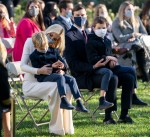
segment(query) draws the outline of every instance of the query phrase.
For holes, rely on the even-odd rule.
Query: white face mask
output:
[[[100,13],[99,16],[102,17],[107,18],[108,14],[107,12],[103,12],[105,13]]]
[[[125,16],[129,18],[131,18],[133,16],[134,12],[130,10],[126,10],[128,11],[125,11]]]
[[[106,36],[107,30],[108,29],[97,29],[96,31],[95,29],[95,34],[99,37],[100,37],[104,38],[105,34]]]

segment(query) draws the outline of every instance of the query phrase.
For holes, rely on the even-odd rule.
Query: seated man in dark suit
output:
[[[60,2],[58,6],[60,11],[60,16],[56,17],[58,18],[52,23],[54,24],[58,24],[62,26],[65,30],[65,32],[71,28],[72,24],[72,22],[70,18],[71,18],[72,14],[73,4],[72,0],[64,0],[60,1]]]
[[[64,52],[64,56],[70,68],[71,72],[71,74],[75,77],[78,84],[79,88],[83,88],[86,89],[91,90],[94,88],[102,88],[100,87],[106,84],[102,84],[101,79],[102,79],[102,75],[96,75],[94,72],[96,69],[97,68],[102,65],[101,61],[99,61],[95,64],[93,65],[89,64],[87,59],[85,47],[86,45],[87,39],[86,35],[84,31],[84,26],[87,18],[85,8],[81,5],[77,6],[73,9],[74,19],[75,25],[71,27],[71,29],[67,32],[66,37],[66,47]],[[109,82],[108,89],[106,93],[106,100],[113,103],[115,105],[105,110],[105,116],[104,123],[109,124],[115,124],[116,122],[112,119],[111,112],[116,110],[117,109],[116,104],[116,90],[118,81],[116,76],[112,75]],[[100,92],[101,94],[101,89]]]
[[[78,5],[74,7],[73,11],[73,15],[74,25],[66,34],[66,47],[64,52],[64,56],[70,68],[71,72],[72,75],[76,78],[79,88],[86,88],[91,90],[91,89],[100,87],[101,83],[100,75],[95,75],[94,73],[95,69],[101,64],[97,64],[98,62],[94,65],[89,64],[88,61],[86,51],[86,44],[87,38],[84,31],[84,24],[86,21],[86,13],[85,9],[82,5]],[[112,119],[111,114],[112,111],[116,110],[116,98],[114,94],[115,92],[115,83],[112,82],[114,81],[110,81],[110,89],[109,87],[107,94],[106,92],[106,97],[107,101],[114,103],[114,106],[110,108],[105,110],[105,118],[104,123],[113,123],[111,119]],[[125,90],[131,93],[127,94],[126,97],[132,104],[132,92],[134,85],[133,85],[129,87],[125,84],[129,82],[127,81],[133,81],[130,83],[134,83],[134,79],[131,79],[130,75],[123,75],[120,80],[120,78],[119,77],[119,82],[122,87],[122,93],[121,102],[122,104],[126,104],[124,97]],[[127,108],[122,108],[121,113],[121,117],[125,118],[121,121],[124,123],[131,123],[133,122],[131,118],[126,114],[128,114],[128,110],[131,106],[131,104],[127,104],[129,105],[125,107]],[[135,92],[134,94],[134,98],[136,96]],[[136,98],[136,100],[141,101]]]

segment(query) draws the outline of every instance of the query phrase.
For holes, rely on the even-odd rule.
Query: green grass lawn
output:
[[[129,111],[129,115],[132,117],[135,122],[133,125],[127,124],[106,125],[103,124],[104,115],[100,115],[99,113],[103,111],[98,111],[96,115],[97,115],[96,119],[94,121],[89,115],[89,114],[78,113],[74,118],[74,122],[75,134],[73,135],[66,135],[66,137],[117,137],[150,137],[150,107],[148,106],[144,107],[138,106],[133,106],[131,110]],[[47,137],[51,136],[48,131],[48,125],[41,126],[40,129],[40,133],[33,127],[33,123],[29,117],[29,115],[16,131],[16,137]],[[150,104],[150,87],[147,83],[146,89],[143,83],[139,82],[139,87],[137,93],[139,97],[145,101]],[[98,105],[98,94],[92,98],[89,102],[89,108],[92,112]],[[43,112],[43,108],[46,107],[47,109],[47,102],[43,102],[41,106],[40,106],[33,112],[36,118],[38,118]],[[17,104],[16,107],[16,121],[17,123],[22,116],[23,116],[24,112],[22,112],[18,106]],[[118,105],[118,112],[117,110],[118,116],[120,113],[120,92],[121,94],[120,88],[117,92],[118,100],[117,99]],[[49,121],[50,114],[48,114],[45,119]],[[29,103],[33,104],[33,101],[29,101]],[[116,119],[115,115],[113,115],[115,120]],[[75,111],[72,112],[75,113]]]

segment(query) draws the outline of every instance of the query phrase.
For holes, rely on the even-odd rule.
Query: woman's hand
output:
[[[118,59],[115,57],[111,56],[107,56],[106,59],[107,60],[118,62]]]
[[[104,66],[111,60],[107,59],[104,61],[104,59],[102,59],[98,61],[93,67],[94,69],[97,68]]]
[[[136,38],[134,37],[131,38],[130,39],[129,37],[128,42],[132,42],[136,40]]]
[[[132,34],[132,38],[136,38],[142,35],[141,33],[135,32],[133,33]]]
[[[50,65],[48,64],[46,65],[42,66],[44,67],[39,68],[37,72],[38,74],[42,74],[47,75],[52,73],[52,68],[48,66]]]

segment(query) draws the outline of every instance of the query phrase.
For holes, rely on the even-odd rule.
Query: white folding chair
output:
[[[12,54],[14,46],[15,40],[15,38],[2,38],[2,41],[5,46],[7,50],[7,54],[8,54],[7,60],[12,61]]]
[[[16,90],[19,96],[20,97],[23,104],[24,109],[22,110],[26,110],[26,113],[25,114],[20,121],[16,124],[16,128],[18,128],[20,124],[24,121],[27,116],[31,116],[30,117],[34,124],[35,128],[39,131],[39,128],[38,127],[42,125],[49,124],[49,122],[41,122],[45,116],[49,111],[47,108],[47,110],[41,117],[39,121],[37,122],[34,117],[32,113],[32,110],[36,108],[43,100],[38,98],[28,97],[22,94],[22,89],[18,85],[15,80],[15,78],[19,78],[20,79],[20,83],[22,86],[23,78],[22,74],[25,74],[21,71],[20,66],[20,62],[10,62],[6,64],[7,69],[8,71],[9,77],[10,77],[12,82],[11,84],[14,90]],[[37,102],[32,106],[30,106],[27,102],[27,100],[32,100]],[[15,117],[14,115],[13,117]]]

